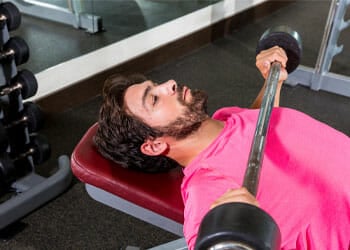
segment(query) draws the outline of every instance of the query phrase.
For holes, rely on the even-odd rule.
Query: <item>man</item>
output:
[[[265,85],[252,105],[253,109],[243,109],[236,107],[219,109],[211,119],[206,112],[206,96],[203,92],[178,85],[173,79],[159,85],[140,76],[124,77],[113,77],[107,80],[104,90],[98,130],[95,139],[99,151],[106,157],[125,167],[152,172],[174,167],[178,164],[183,167],[184,177],[181,189],[185,207],[184,234],[190,250],[194,247],[198,229],[202,219],[209,209],[225,202],[245,202],[259,206],[266,211],[275,219],[281,230],[282,236],[282,249],[348,249],[350,236],[350,153],[350,141],[349,137],[306,115],[291,109],[278,108],[280,91],[283,81],[288,77],[285,68],[287,58],[283,50],[277,46],[260,53],[256,59],[256,66],[266,79],[272,61],[281,61],[282,68],[275,100],[275,108],[272,113],[258,192],[256,198],[241,187],[258,115],[260,105]]]

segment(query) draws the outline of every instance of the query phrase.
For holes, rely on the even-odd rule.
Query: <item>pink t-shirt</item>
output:
[[[282,236],[281,249],[349,250],[350,237],[350,138],[342,133],[298,111],[286,108],[275,108],[272,113],[269,131],[266,143],[264,158],[257,195],[260,207],[271,215],[279,226]],[[225,121],[225,127],[214,141],[184,169],[184,177],[181,189],[185,205],[184,217],[184,233],[189,249],[193,249],[200,223],[214,201],[230,188],[239,188],[242,184],[258,116],[258,110],[244,109],[234,107],[221,109],[214,114],[213,118]]]

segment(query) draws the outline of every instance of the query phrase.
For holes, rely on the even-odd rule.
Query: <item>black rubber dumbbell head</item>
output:
[[[6,51],[13,50],[14,52],[14,57],[15,63],[16,65],[20,65],[28,61],[29,57],[29,48],[25,40],[20,37],[16,36],[12,37],[11,37],[4,46],[4,50]]]
[[[260,53],[263,50],[265,50],[275,46],[278,46],[284,49],[286,53],[288,58],[287,65],[286,69],[289,74],[294,71],[300,63],[302,52],[302,44],[301,39],[298,33],[287,26],[276,26],[278,27],[271,28],[265,31],[259,40],[258,45],[256,50],[256,54]]]
[[[19,10],[13,3],[10,2],[0,3],[0,15],[1,15],[5,16],[6,20],[6,23],[8,31],[11,31],[16,29],[20,26],[21,22],[21,14]]]
[[[16,84],[21,84],[21,91],[22,99],[26,99],[31,97],[35,95],[37,92],[38,88],[38,84],[36,79],[34,75],[31,71],[25,69],[20,71],[19,71],[15,78],[13,79],[13,83]]]
[[[279,249],[281,238],[281,234],[279,229],[272,217],[258,207],[245,203],[232,202],[230,203],[223,204],[212,209],[207,213],[202,222],[198,233],[195,250],[219,249],[264,250],[268,250]]]

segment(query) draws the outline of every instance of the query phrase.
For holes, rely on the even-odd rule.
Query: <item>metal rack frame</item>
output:
[[[331,4],[330,9],[325,27],[324,33],[315,68],[311,68],[303,66],[299,66],[296,71],[289,75],[288,79],[286,80],[286,84],[293,86],[300,84],[309,87],[314,90],[323,90],[348,97],[350,97],[350,77],[329,72],[330,67],[334,56],[342,52],[344,45],[338,46],[337,41],[341,31],[350,26],[350,20],[344,21],[344,16],[346,12],[346,8],[350,4],[350,0],[333,0]]]

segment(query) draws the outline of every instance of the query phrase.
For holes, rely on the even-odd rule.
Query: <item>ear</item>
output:
[[[152,139],[148,139],[141,145],[140,149],[143,154],[151,156],[156,156],[160,155],[165,152],[168,148],[168,144],[165,141],[158,138],[157,139],[151,140]]]

